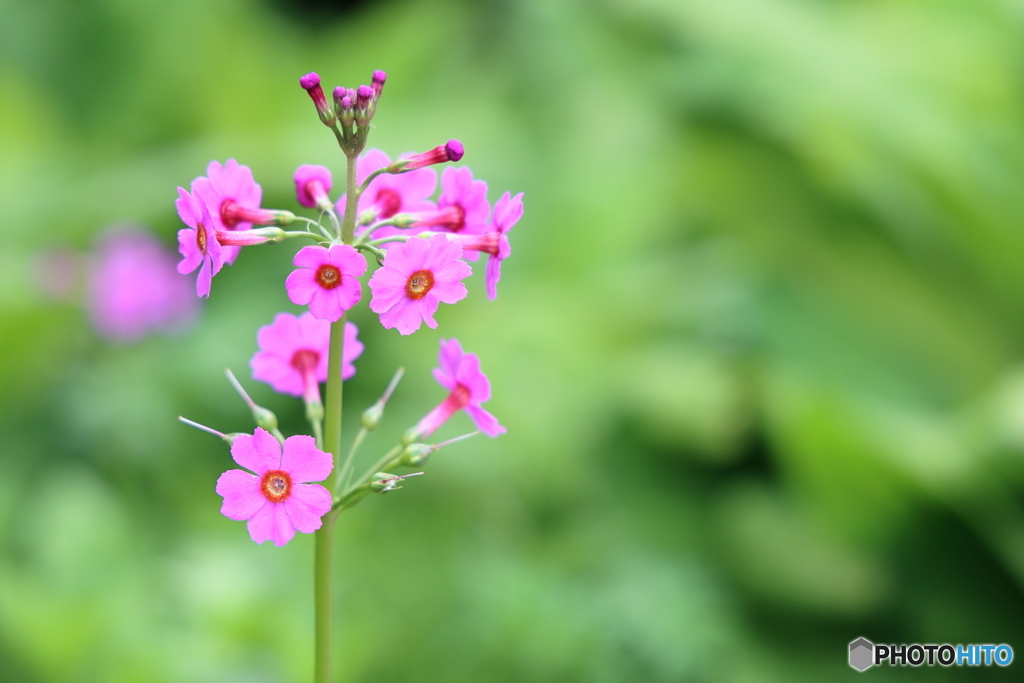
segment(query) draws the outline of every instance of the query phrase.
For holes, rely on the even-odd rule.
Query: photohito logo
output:
[[[861,672],[875,665],[886,664],[890,666],[933,666],[937,664],[945,667],[954,666],[1009,666],[1013,660],[1013,649],[1009,645],[977,644],[875,644],[861,636],[849,644],[849,666]]]

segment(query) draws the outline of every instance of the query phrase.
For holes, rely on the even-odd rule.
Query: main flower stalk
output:
[[[320,683],[330,683],[333,673],[334,632],[333,553],[334,528],[340,508],[325,514],[322,525],[315,535],[314,590],[315,612],[315,682]],[[323,450],[330,453],[335,467],[340,461],[343,392],[342,371],[345,326],[347,315],[343,316],[331,325],[328,378],[326,388]],[[346,194],[350,199],[346,204],[340,239],[344,244],[353,243],[358,201],[356,186],[356,154],[347,154],[346,177]]]

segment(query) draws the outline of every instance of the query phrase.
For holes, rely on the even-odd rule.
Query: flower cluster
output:
[[[370,295],[367,307],[385,327],[404,335],[440,325],[435,318],[441,303],[454,304],[468,297],[466,282],[482,252],[487,258],[484,283],[488,298],[494,300],[503,262],[511,253],[507,234],[523,215],[522,194],[504,193],[491,210],[487,184],[466,167],[446,167],[439,178],[434,166],[462,160],[465,150],[457,139],[423,152],[393,159],[380,150],[364,148],[387,76],[378,70],[369,85],[335,88],[329,101],[315,72],[300,77],[300,85],[311,98],[321,122],[331,130],[355,173],[336,184],[328,167],[303,164],[292,174],[297,204],[317,212],[312,218],[262,206],[262,190],[249,168],[231,159],[222,164],[214,160],[187,190],[178,187],[177,212],[186,227],[178,232],[181,274],[197,272],[196,292],[208,298],[213,277],[237,259],[243,247],[295,239],[308,241],[293,256],[294,269],[284,281],[285,294],[292,303],[309,308],[300,315],[280,313],[257,333],[258,350],[251,360],[252,376],[277,392],[303,398],[314,436],[283,437],[271,412],[255,404],[231,376],[260,426],[251,434],[226,435],[204,428],[230,441],[233,459],[251,472],[231,470],[222,475],[215,490],[224,498],[222,513],[234,520],[246,520],[253,541],[286,544],[298,530],[309,534],[319,528],[323,515],[349,507],[367,493],[392,491],[400,477],[385,473],[388,468],[423,464],[427,454],[443,444],[421,444],[457,412],[464,411],[482,433],[495,437],[506,430],[481,404],[490,399],[490,384],[475,354],[465,353],[457,339],[442,340],[436,379],[449,395],[404,434],[398,446],[381,460],[384,469],[353,480],[350,463],[336,468],[340,428],[341,381],[351,379],[364,348],[355,325],[346,318],[363,300],[365,276]],[[375,429],[400,373],[382,398],[363,414],[362,430]],[[333,491],[311,482],[324,481],[335,470]],[[354,453],[363,436],[357,436],[350,452]],[[338,184],[343,191],[331,197]]]

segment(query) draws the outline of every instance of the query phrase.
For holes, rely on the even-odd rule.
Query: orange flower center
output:
[[[434,276],[430,270],[420,270],[411,274],[408,279],[405,287],[407,296],[411,299],[416,300],[422,299],[432,288],[434,284]]]
[[[319,267],[315,276],[315,280],[323,289],[332,289],[340,285],[342,281],[342,275],[336,266],[329,264],[324,264]]]
[[[292,489],[292,481],[289,473],[282,470],[268,470],[263,475],[260,482],[260,490],[266,499],[273,503],[280,503],[290,497]]]

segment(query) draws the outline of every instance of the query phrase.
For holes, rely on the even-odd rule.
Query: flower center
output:
[[[453,232],[460,232],[465,226],[465,211],[461,204],[457,203],[448,208],[450,208],[454,210],[455,217],[449,228]]]
[[[405,288],[408,298],[415,300],[422,299],[432,288],[434,284],[434,276],[430,270],[418,270],[410,275]]]
[[[196,230],[197,230],[196,241],[201,253],[205,254],[207,249],[207,234],[205,228],[201,223],[197,223]]]
[[[235,209],[237,205],[232,199],[225,199],[220,206],[220,214],[223,225],[229,230],[234,228],[241,220]]]
[[[460,409],[464,408],[469,404],[471,396],[470,390],[465,386],[461,384],[457,384],[450,394],[449,399],[456,407],[456,409]]]
[[[314,374],[319,361],[319,353],[309,349],[300,349],[295,352],[292,357],[291,362],[292,367],[304,375],[308,373]]]
[[[400,211],[402,204],[402,199],[400,194],[394,190],[389,188],[383,188],[376,193],[375,203],[378,208],[378,217],[382,219],[390,218]]]
[[[319,267],[315,276],[315,280],[323,289],[332,289],[340,285],[342,280],[342,275],[336,266],[329,264],[324,264]]]
[[[279,503],[284,501],[291,495],[292,483],[291,477],[288,472],[281,470],[268,470],[262,476],[260,483],[260,490],[266,499],[273,503]]]

